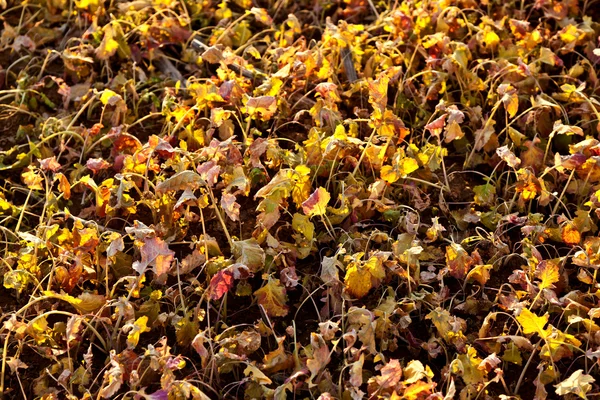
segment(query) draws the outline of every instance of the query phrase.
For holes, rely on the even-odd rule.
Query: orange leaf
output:
[[[68,180],[64,174],[60,173],[58,173],[55,178],[59,180],[58,187],[58,188],[63,194],[63,198],[67,200],[70,199],[71,195],[71,186]]]
[[[581,235],[575,226],[571,223],[567,223],[563,228],[561,234],[562,239],[564,243],[569,245],[574,246],[579,244],[581,240]]]

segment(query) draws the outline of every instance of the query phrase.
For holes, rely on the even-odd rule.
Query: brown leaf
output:
[[[324,215],[326,212],[326,208],[329,201],[331,197],[330,193],[323,187],[318,187],[309,197],[309,198],[302,203],[302,208],[305,214],[309,216]]]
[[[450,275],[458,279],[464,279],[471,267],[474,263],[474,261],[464,249],[461,245],[454,243],[446,247],[446,262],[448,270]]]
[[[312,332],[311,337],[312,356],[307,359],[307,366],[311,374],[309,381],[309,387],[313,387],[317,385],[313,381],[314,377],[315,379],[319,373],[330,361],[330,351],[325,341],[321,335],[316,333]]]
[[[71,196],[71,186],[68,180],[64,174],[60,173],[56,174],[56,180],[57,178],[59,182],[58,185],[58,189],[62,192],[63,196],[64,199],[69,200]]]

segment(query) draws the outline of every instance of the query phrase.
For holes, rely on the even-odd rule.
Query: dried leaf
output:
[[[165,193],[169,191],[176,191],[189,189],[193,190],[197,189],[202,186],[205,182],[200,175],[193,171],[186,170],[178,173],[160,183],[156,186],[156,190],[157,194]]]
[[[236,196],[230,193],[224,192],[221,198],[221,206],[229,218],[233,221],[238,221],[240,212],[240,205],[236,201]]]
[[[102,170],[109,168],[111,165],[110,163],[101,158],[89,158],[86,163],[86,167],[91,170],[95,174]]]
[[[264,307],[268,315],[272,317],[282,317],[287,315],[289,308],[287,305],[287,295],[285,287],[281,285],[280,280],[269,277],[267,283],[261,288],[254,292],[257,299],[258,303]]]
[[[511,167],[514,168],[518,168],[521,162],[521,160],[517,157],[516,157],[514,153],[508,149],[508,146],[502,146],[496,150],[496,154]]]
[[[50,297],[62,300],[67,302],[77,309],[79,311],[84,314],[88,314],[92,313],[96,311],[106,304],[106,298],[102,295],[85,292],[76,297],[64,294],[60,294],[50,291],[45,291],[43,295]]]
[[[312,356],[307,359],[306,363],[311,375],[309,379],[309,387],[313,387],[317,385],[313,381],[317,376],[320,371],[330,362],[330,351],[325,341],[321,335],[313,332],[311,334],[311,338],[310,342],[311,344]]]
[[[402,369],[400,365],[399,360],[395,359],[391,359],[381,368],[380,372],[381,376],[376,376],[373,378],[379,388],[384,389],[394,389],[400,383],[402,376]]]
[[[247,114],[254,119],[259,119],[263,121],[267,121],[271,119],[274,114],[277,110],[277,98],[273,96],[248,97],[248,96],[244,98],[245,105],[241,111]]]
[[[233,286],[233,273],[227,270],[220,270],[211,278],[210,285],[210,296],[212,300],[218,300],[222,298]]]
[[[156,238],[145,238],[143,244],[140,249],[141,256],[141,260],[133,263],[133,269],[142,275],[150,265],[153,267],[153,271],[157,277],[160,277],[168,272],[171,268],[171,264],[174,258],[175,253],[169,249],[168,244],[159,238],[155,237]]]
[[[588,398],[586,395],[592,388],[592,384],[596,380],[591,376],[583,373],[581,369],[574,372],[566,379],[555,386],[556,390],[556,394],[562,396],[569,394],[575,394],[584,399]]]
[[[307,200],[302,203],[302,208],[304,213],[309,216],[324,215],[327,209],[327,205],[331,197],[328,191],[324,187],[320,187],[311,194]]]
[[[99,392],[99,396],[106,399],[111,398],[118,392],[120,388],[124,381],[123,373],[124,373],[122,368],[116,357],[116,353],[113,349],[110,352],[110,363],[111,367],[104,374],[104,381],[101,388]]]
[[[233,241],[232,251],[237,263],[241,263],[249,268],[252,273],[256,272],[264,268],[266,256],[264,251],[255,239],[249,239],[242,241]]]
[[[433,372],[428,366],[424,366],[421,361],[417,360],[410,360],[404,369],[403,373],[405,378],[403,382],[405,385],[412,384],[424,378],[433,378]]]

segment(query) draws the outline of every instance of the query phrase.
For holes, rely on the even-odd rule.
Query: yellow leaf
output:
[[[547,338],[551,332],[551,328],[544,329],[544,327],[547,323],[549,318],[547,312],[543,317],[539,317],[524,307],[520,314],[516,318],[519,323],[520,323],[524,334],[532,334],[536,333],[543,338]]]
[[[48,335],[49,329],[46,317],[39,317],[33,320],[27,327],[26,331],[31,337],[35,339],[37,345],[42,344],[50,337]]]
[[[299,213],[295,213],[293,217],[292,224],[292,228],[297,232],[301,233],[307,240],[312,241],[314,236],[314,228],[315,230],[314,224],[310,221],[308,216],[303,215]]]
[[[570,43],[579,39],[580,37],[581,36],[585,36],[585,34],[581,35],[579,30],[576,26],[570,24],[562,30],[562,31],[559,35],[560,39],[564,41],[566,43]]]
[[[244,371],[245,376],[250,377],[251,380],[259,384],[264,385],[268,385],[272,383],[272,381],[257,367],[251,364],[247,364],[247,368]]]
[[[536,275],[541,281],[539,285],[539,289],[542,290],[546,288],[552,288],[554,283],[559,282],[559,267],[557,263],[551,260],[544,260],[539,263],[536,271]]]
[[[28,188],[32,190],[44,190],[42,185],[43,179],[40,175],[35,172],[33,167],[31,165],[27,167],[26,173],[25,171],[21,176],[23,181]]]
[[[380,173],[382,179],[389,183],[393,183],[401,178],[405,178],[411,173],[417,170],[419,167],[418,161],[410,157],[406,157],[405,153],[403,149],[399,149],[395,154],[392,161],[392,165],[387,165],[382,167]]]
[[[540,352],[540,356],[544,359],[551,359],[554,363],[564,358],[571,357],[573,356],[573,349],[580,347],[582,343],[573,335],[563,332],[552,326],[550,326],[547,330],[551,332],[546,339],[544,344]]]
[[[65,175],[61,173],[57,173],[55,178],[59,181],[58,186],[58,188],[63,195],[63,198],[67,200],[70,199],[71,195],[71,186],[68,180]]]
[[[476,265],[467,275],[466,280],[468,281],[472,279],[483,285],[489,280],[490,276],[489,272],[493,267],[493,265]]]
[[[119,43],[113,39],[112,34],[106,33],[99,47],[97,48],[95,53],[97,58],[101,60],[107,60],[116,53],[119,47]]]
[[[291,195],[293,200],[298,207],[302,206],[302,204],[310,195],[311,186],[310,177],[310,168],[303,164],[300,164],[292,170],[288,170],[286,174],[288,178],[286,184],[287,186],[291,181]],[[286,193],[285,197],[287,197]]]
[[[483,360],[478,357],[476,349],[471,346],[467,346],[467,354],[460,354],[451,365],[453,373],[459,374],[467,385],[481,383],[486,381],[485,372],[479,369],[478,367]]]
[[[0,193],[0,215],[3,215],[12,213],[13,207],[13,205],[8,201],[7,201],[2,193]]]
[[[359,263],[354,263],[349,267],[348,267],[344,281],[345,283],[346,289],[349,293],[358,298],[364,297],[369,291],[372,287],[371,278],[370,272],[361,267]]]
[[[141,332],[142,333],[151,331],[147,324],[148,320],[148,316],[142,316],[137,319],[133,324],[127,324],[124,328],[129,330],[127,338],[127,343],[130,348],[135,348],[139,341]]]
[[[509,97],[504,103],[506,110],[511,118],[515,116],[518,112],[519,104],[518,96],[516,94],[514,95],[510,95]]]
[[[406,157],[399,161],[399,172],[402,177],[405,177],[409,174],[417,170],[419,166],[416,160],[412,158],[408,157]]]
[[[434,382],[430,382],[418,381],[405,389],[403,393],[402,399],[411,400],[417,400],[421,399],[428,398],[436,384]]]
[[[489,30],[484,33],[483,41],[486,47],[495,47],[499,44],[500,40],[499,36],[493,31]]]
[[[513,363],[517,365],[522,365],[522,359],[521,354],[517,346],[512,342],[511,342],[507,345],[507,349],[504,352],[503,357],[502,355],[502,360]]]
[[[380,174],[382,179],[389,183],[393,183],[397,181],[400,177],[400,176],[399,172],[389,165],[386,165],[381,168]]]
[[[115,92],[109,89],[105,89],[100,97],[100,100],[104,106],[110,103],[112,104],[114,102],[114,98],[121,99],[122,99],[120,95],[119,95]]]
[[[466,329],[466,321],[460,318],[451,315],[447,310],[438,307],[432,311],[424,318],[432,321],[440,336],[446,341],[451,342],[461,337],[462,331]]]
[[[540,54],[539,61],[550,65],[553,66],[556,64],[557,57],[554,53],[553,51],[548,48],[544,47],[540,47]]]
[[[106,298],[102,295],[85,292],[79,295],[77,298],[66,294],[59,294],[52,291],[45,291],[44,294],[46,296],[51,297],[65,301],[69,303],[79,311],[84,314],[92,313],[96,311],[102,307],[106,302]]]
[[[100,6],[100,0],[78,0],[80,1],[76,1],[76,6],[81,9],[87,9],[93,12],[94,11]]]
[[[385,271],[382,260],[375,256],[371,258],[365,263],[358,261],[352,262],[347,269],[344,281],[347,292],[357,298],[363,298],[381,279],[385,278]]]

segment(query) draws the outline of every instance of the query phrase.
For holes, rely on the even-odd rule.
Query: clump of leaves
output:
[[[600,54],[598,13],[593,3],[562,0],[490,2],[456,1],[345,2],[155,1],[109,2],[89,0],[11,3],[0,0],[3,29],[0,35],[0,229],[2,236],[0,302],[3,350],[0,391],[9,398],[285,398],[290,397],[411,399],[592,397],[597,395],[600,352],[598,283],[600,198],[600,105],[597,70]]]

